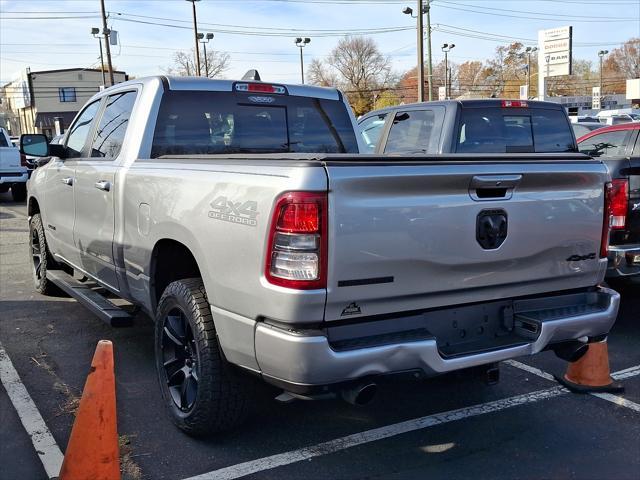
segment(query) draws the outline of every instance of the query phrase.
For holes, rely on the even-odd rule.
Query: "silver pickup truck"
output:
[[[379,375],[429,376],[485,365],[550,349],[571,361],[584,352],[584,342],[607,334],[616,318],[619,294],[599,285],[605,275],[609,221],[607,198],[609,175],[601,162],[570,151],[528,154],[407,156],[362,155],[351,110],[338,90],[250,81],[216,81],[207,79],[154,77],[119,84],[96,95],[79,113],[61,145],[48,145],[44,136],[26,135],[20,140],[23,153],[53,157],[30,177],[28,203],[34,279],[38,291],[48,295],[60,286],[113,325],[127,320],[127,314],[90,288],[94,284],[142,309],[155,319],[157,368],[163,397],[174,422],[190,434],[206,434],[236,426],[252,401],[250,374],[282,389],[288,396],[317,399],[337,394],[356,404],[372,398]]]

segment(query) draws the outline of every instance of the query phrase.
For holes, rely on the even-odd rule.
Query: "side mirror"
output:
[[[48,155],[48,142],[47,137],[43,134],[23,134],[20,139],[20,153],[31,156],[40,157],[44,157]]]

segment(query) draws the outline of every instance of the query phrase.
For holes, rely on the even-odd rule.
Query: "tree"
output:
[[[214,78],[219,76],[229,68],[230,57],[227,53],[210,50],[207,53],[205,62],[204,52],[200,50],[200,57],[201,71],[202,75],[210,78]],[[165,69],[168,75],[185,76],[193,76],[197,75],[197,69],[195,63],[195,49],[191,49],[189,52],[181,51],[176,51],[173,56],[173,65]]]
[[[312,62],[308,71],[308,81],[313,84],[326,86],[330,85],[341,88],[347,96],[356,115],[360,115],[372,109],[375,95],[391,87],[395,81],[391,68],[391,61],[380,52],[374,40],[367,37],[356,37],[346,36],[340,40],[330,53],[325,61],[316,59]]]
[[[631,38],[620,47],[612,50],[603,63],[603,91],[607,93],[624,93],[626,88],[626,79],[631,79],[640,78],[640,38]]]

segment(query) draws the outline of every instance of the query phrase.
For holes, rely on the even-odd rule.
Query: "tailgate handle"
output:
[[[474,176],[471,181],[469,187],[469,193],[472,199],[478,201],[487,200],[504,199],[506,200],[511,198],[513,193],[513,189],[522,181],[522,175],[492,175]]]

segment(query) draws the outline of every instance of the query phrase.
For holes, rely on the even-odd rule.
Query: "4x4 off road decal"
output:
[[[230,201],[224,196],[219,196],[210,203],[212,210],[208,214],[209,218],[253,227],[257,226],[257,222],[256,218],[259,213],[257,210],[257,201],[236,202]]]

